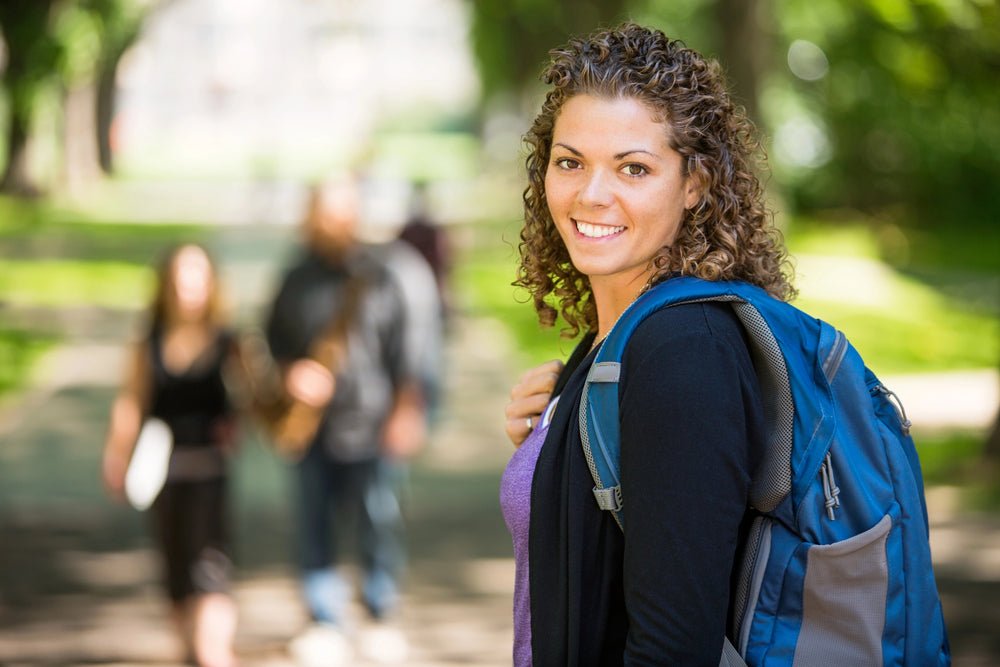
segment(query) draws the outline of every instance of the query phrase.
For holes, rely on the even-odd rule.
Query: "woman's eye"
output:
[[[622,170],[626,175],[631,176],[641,176],[647,173],[647,169],[642,164],[631,163],[624,166]]]
[[[571,158],[560,158],[555,161],[555,164],[562,169],[572,170],[579,167],[579,162]]]

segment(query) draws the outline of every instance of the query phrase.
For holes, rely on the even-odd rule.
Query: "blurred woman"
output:
[[[163,561],[165,590],[170,600],[175,627],[191,659],[205,667],[229,667],[235,664],[233,642],[237,620],[236,608],[228,592],[231,565],[226,497],[229,462],[235,443],[235,413],[224,383],[224,374],[242,369],[235,337],[223,322],[216,271],[205,249],[189,243],[168,252],[160,266],[148,333],[129,352],[125,382],[113,406],[103,460],[103,480],[112,497],[123,498],[126,473],[140,429],[148,418],[158,418],[170,428],[173,444],[164,485],[151,508],[151,523]]]

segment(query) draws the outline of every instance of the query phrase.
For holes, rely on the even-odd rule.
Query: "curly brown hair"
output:
[[[542,325],[551,326],[558,316],[552,300],[569,326],[564,332],[569,338],[597,328],[597,315],[588,278],[574,267],[548,210],[544,185],[555,123],[564,104],[573,96],[585,94],[614,99],[631,97],[645,104],[666,124],[669,145],[682,156],[683,176],[697,178],[702,187],[700,201],[685,213],[675,240],[653,260],[651,285],[673,274],[696,276],[708,280],[743,280],[759,286],[778,298],[787,300],[794,296],[784,243],[764,202],[764,191],[754,169],[765,164],[765,154],[750,119],[729,97],[720,65],[661,32],[631,22],[570,40],[566,45],[550,51],[551,60],[541,79],[552,87],[524,140],[529,150],[526,162],[528,184],[523,195],[525,220],[519,239],[520,265],[514,285],[528,289]]]

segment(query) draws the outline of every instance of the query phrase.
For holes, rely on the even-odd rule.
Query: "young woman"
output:
[[[157,417],[169,426],[174,443],[164,487],[151,507],[152,526],[163,559],[165,590],[171,602],[174,622],[186,649],[199,666],[228,667],[236,663],[232,647],[236,626],[236,609],[228,593],[230,562],[226,491],[229,459],[234,443],[234,409],[227,394],[223,376],[227,369],[239,373],[238,350],[234,335],[223,325],[216,272],[205,250],[198,245],[184,245],[168,253],[159,270],[157,290],[151,309],[149,334],[135,345],[128,358],[126,380],[114,404],[103,459],[103,479],[108,490],[116,499],[122,496],[127,468],[144,419]]]
[[[620,388],[624,533],[594,499],[592,479],[582,451],[577,418],[583,384],[596,349],[628,305],[649,286],[677,275],[751,282],[782,299],[791,296],[780,237],[773,228],[754,169],[762,154],[749,121],[728,95],[719,66],[657,31],[630,23],[575,40],[555,50],[542,78],[552,87],[525,140],[530,148],[518,284],[530,290],[542,324],[552,325],[560,314],[572,335],[585,334],[567,363],[551,362],[528,372],[511,392],[505,429],[517,449],[504,475],[500,499],[514,540],[516,562],[514,663],[518,665],[718,665],[727,626],[731,579],[742,532],[748,523],[748,482],[764,446],[762,399],[741,325],[728,304],[691,304],[660,310],[638,326],[624,355]]]

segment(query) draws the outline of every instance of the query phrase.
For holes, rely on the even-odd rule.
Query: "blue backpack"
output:
[[[618,383],[624,350],[633,331],[652,311],[693,300],[730,302],[746,330],[763,397],[768,439],[766,453],[751,480],[750,505],[758,512],[744,547],[738,586],[734,592],[731,637],[725,640],[722,665],[746,664],[754,666],[872,665],[947,666],[951,661],[930,555],[928,525],[921,470],[903,408],[893,393],[881,384],[840,331],[749,284],[738,282],[709,282],[686,276],[667,280],[642,295],[624,312],[602,345],[587,378],[579,415],[584,452],[596,484],[594,491],[600,508],[611,511],[621,527],[628,491],[620,488],[619,467],[620,437]]]

